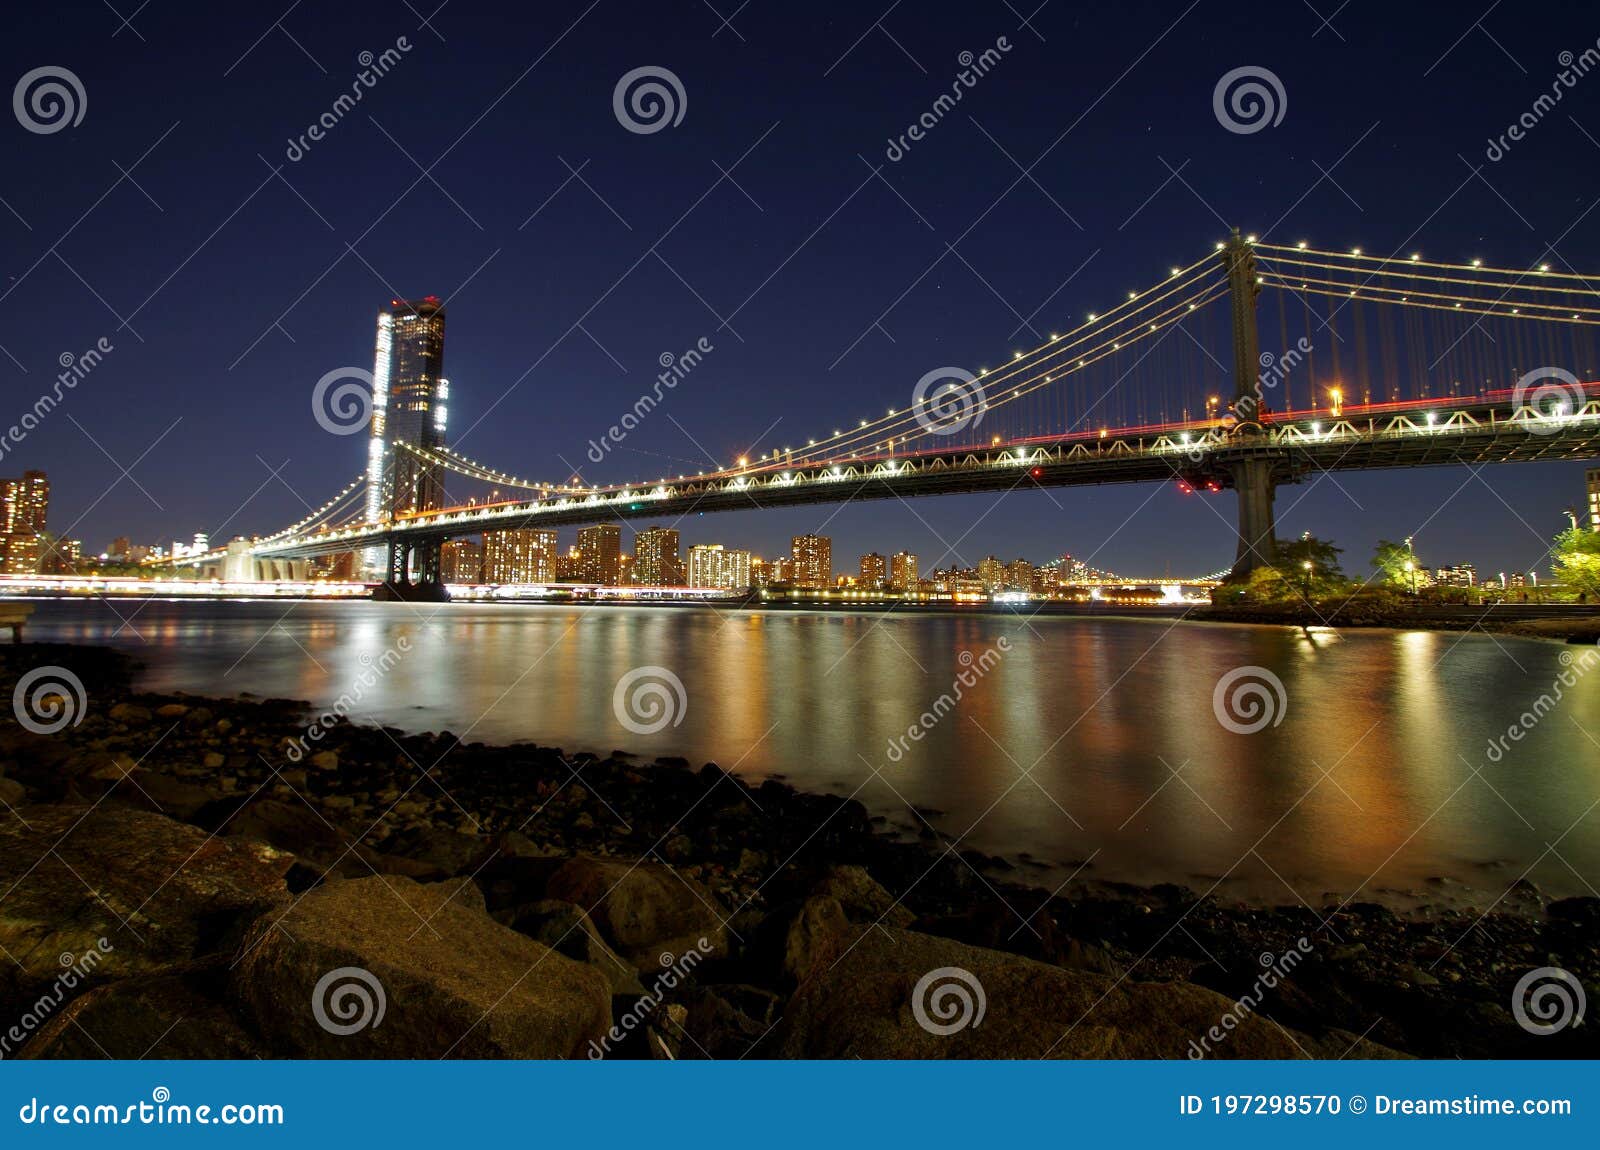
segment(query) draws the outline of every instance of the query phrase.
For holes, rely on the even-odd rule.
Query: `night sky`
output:
[[[394,296],[447,298],[452,446],[521,475],[608,482],[701,468],[757,443],[773,448],[905,403],[916,380],[935,366],[991,363],[1032,342],[1018,326],[1061,327],[1199,257],[1234,224],[1277,241],[1600,271],[1600,71],[1588,75],[1498,163],[1484,149],[1555,82],[1559,55],[1595,46],[1600,19],[1593,3],[1482,5],[1301,2],[910,4],[805,4],[716,0],[445,4],[342,2],[242,6],[99,0],[32,6],[0,47],[7,86],[44,64],[71,69],[87,94],[82,123],[37,135],[6,116],[0,184],[0,371],[10,422],[51,386],[59,356],[110,340],[107,360],[0,464],[0,474],[43,467],[53,482],[51,526],[101,551],[116,534],[147,542],[271,531],[322,502],[362,467],[364,439],[327,435],[313,419],[309,395],[320,376],[347,365],[371,368],[375,313]],[[911,548],[933,563],[1073,553],[1117,572],[1201,574],[1232,562],[1233,496],[1203,506],[1165,484],[699,517],[679,524],[686,542],[719,541],[775,555],[806,529],[832,534],[841,570],[861,551]],[[1281,536],[1309,530],[1345,545],[1347,568],[1364,572],[1375,539],[1413,534],[1427,562],[1475,561],[1483,572],[1541,567],[1545,543],[1583,493],[1581,464],[1351,474],[1279,493]],[[658,358],[706,338],[715,350],[603,466],[589,463],[585,447],[651,386]],[[1227,132],[1212,112],[1213,85],[1240,65],[1270,68],[1288,95],[1282,123],[1248,135]],[[682,122],[645,135],[624,130],[612,108],[617,80],[641,65],[670,69],[687,95]],[[961,52],[980,53],[1003,36],[1011,48],[955,109],[896,163],[884,151],[957,77]],[[410,47],[349,114],[294,161],[285,151],[357,79],[362,52],[380,53],[404,36]]]

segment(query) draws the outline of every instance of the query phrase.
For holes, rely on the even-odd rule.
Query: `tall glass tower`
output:
[[[434,449],[445,445],[449,384],[443,375],[445,310],[437,297],[429,296],[417,301],[395,300],[379,314],[373,375],[373,408],[367,467],[367,521],[375,524],[413,513],[438,509],[444,505],[443,468],[425,462],[398,444]],[[385,556],[379,551],[367,557],[370,567],[384,567]]]

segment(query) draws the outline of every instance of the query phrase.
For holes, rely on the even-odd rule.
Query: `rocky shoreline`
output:
[[[1442,909],[1401,916],[1377,904],[1352,903],[1328,918],[1306,907],[1256,908],[1169,886],[1070,885],[1054,893],[1021,883],[1009,863],[948,847],[928,815],[921,842],[902,841],[852,799],[801,793],[775,780],[753,786],[713,765],[482,743],[337,722],[307,746],[308,705],[290,701],[142,694],[126,657],[101,648],[30,644],[0,648],[0,690],[41,665],[67,669],[84,687],[84,704],[52,734],[8,722],[0,734],[0,1049],[3,1057],[1346,1057],[1598,1057],[1593,1025],[1535,1036],[1513,1016],[1513,990],[1528,971],[1553,966],[1600,987],[1600,898],[1546,899],[1519,885],[1487,913]]]

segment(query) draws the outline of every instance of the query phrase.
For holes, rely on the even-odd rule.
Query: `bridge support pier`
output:
[[[1267,458],[1254,457],[1237,460],[1230,468],[1239,501],[1238,547],[1235,564],[1230,574],[1230,579],[1242,579],[1257,567],[1271,565],[1276,559],[1274,496],[1276,483],[1273,461]]]
[[[387,558],[385,580],[373,592],[374,601],[445,602],[450,599],[442,580],[441,553],[440,543],[431,541],[414,544],[391,540],[384,546]],[[414,567],[419,581],[411,582],[411,575]]]

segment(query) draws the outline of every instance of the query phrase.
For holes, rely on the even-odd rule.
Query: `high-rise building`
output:
[[[46,574],[75,574],[82,559],[82,545],[80,540],[66,540],[54,539],[47,534],[42,538],[41,547],[40,572]]]
[[[1600,468],[1589,468],[1586,473],[1587,501],[1589,529],[1593,531],[1600,531]]]
[[[46,525],[49,496],[49,484],[45,472],[30,469],[21,478],[0,480],[0,572],[8,574],[35,574],[39,572],[42,555],[42,538]]]
[[[919,560],[915,554],[901,551],[894,554],[890,560],[890,584],[893,589],[904,592],[915,590],[919,579]]]
[[[557,536],[555,530],[524,528],[484,533],[481,563],[481,581],[492,584],[539,584],[553,582],[557,577]]]
[[[865,587],[875,589],[883,588],[887,580],[888,568],[886,558],[880,554],[873,552],[860,557],[859,566],[860,584]]]
[[[1004,581],[1007,590],[1029,593],[1033,590],[1033,565],[1024,559],[1019,558],[1006,565]]]
[[[690,547],[688,555],[688,585],[692,588],[714,588],[721,587],[723,544],[697,544]]]
[[[831,587],[833,580],[831,553],[831,537],[807,534],[792,538],[792,553],[794,564],[793,582],[798,586],[817,589]]]
[[[978,578],[986,592],[992,592],[1003,588],[1005,581],[1005,567],[997,557],[991,555],[980,561],[978,568]]]
[[[1475,565],[1471,563],[1465,563],[1435,569],[1433,583],[1439,586],[1472,587],[1477,585],[1477,576]]]
[[[393,300],[378,316],[367,472],[367,521],[378,523],[399,515],[443,507],[443,468],[423,461],[397,443],[427,449],[445,446],[449,382],[444,377],[445,308],[435,296],[416,301]],[[382,567],[381,552],[369,558],[372,565]]]
[[[581,559],[581,582],[615,587],[620,582],[621,564],[621,549],[620,528],[615,524],[602,524],[580,529],[578,536],[578,548]]]
[[[724,548],[722,544],[697,544],[690,548],[688,560],[689,584],[691,588],[746,590],[752,585],[752,554],[746,550]]]
[[[668,586],[681,584],[683,580],[680,552],[680,539],[678,530],[653,526],[636,534],[631,579],[635,584],[650,586]]]
[[[478,541],[471,538],[445,541],[441,548],[441,576],[444,582],[452,584],[475,584],[483,582],[484,546]]]

